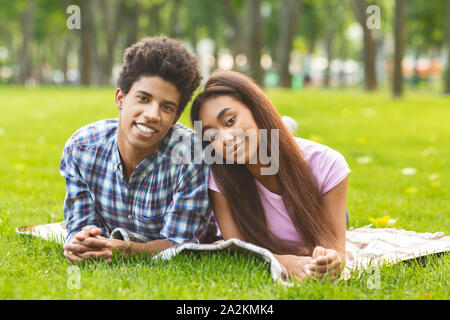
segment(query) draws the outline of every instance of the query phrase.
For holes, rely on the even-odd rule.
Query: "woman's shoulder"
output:
[[[294,137],[294,139],[302,152],[305,160],[310,166],[313,172],[318,181],[322,194],[327,192],[336,185],[351,171],[343,155],[339,152],[330,147],[320,143],[302,138]]]

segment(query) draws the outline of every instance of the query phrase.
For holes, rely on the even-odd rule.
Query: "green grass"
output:
[[[361,277],[335,283],[310,281],[291,287],[283,287],[273,282],[265,264],[248,256],[226,254],[191,256],[179,256],[170,261],[155,261],[143,256],[131,260],[115,257],[111,265],[97,263],[80,266],[81,289],[70,289],[67,283],[71,276],[68,272],[69,263],[63,257],[61,247],[56,244],[15,234],[14,228],[23,225],[57,222],[63,219],[62,206],[65,193],[65,183],[57,171],[64,143],[75,130],[86,124],[100,119],[116,117],[118,112],[113,103],[114,93],[112,88],[89,89],[81,88],[51,88],[27,89],[16,87],[0,87],[0,299],[449,299],[449,255],[427,259],[424,263],[401,264],[381,267],[378,274],[363,273]],[[450,129],[447,124],[450,117],[450,98],[430,93],[408,93],[402,100],[394,100],[385,92],[367,94],[357,90],[310,90],[299,92],[273,89],[267,92],[281,114],[296,117],[300,126],[297,136],[318,141],[342,153],[350,166],[347,206],[350,213],[350,227],[360,227],[370,223],[369,219],[388,215],[397,220],[395,227],[422,232],[439,232],[450,233],[449,212],[450,168]],[[416,175],[402,175],[401,170],[407,167],[418,169]],[[370,157],[371,162],[364,164],[357,162],[360,157]],[[188,109],[180,121],[189,125]],[[376,278],[379,287],[373,288],[370,284]]]

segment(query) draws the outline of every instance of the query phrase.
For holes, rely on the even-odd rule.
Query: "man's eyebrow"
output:
[[[147,92],[142,90],[138,90],[137,92],[147,96],[150,97],[154,97],[149,93]]]
[[[217,116],[217,120],[220,121],[220,120],[227,111],[231,109],[229,108],[225,108],[221,110]]]
[[[140,93],[144,95],[149,97],[153,97],[153,95],[143,90],[138,90],[135,92]],[[174,102],[167,100],[166,100],[162,102],[166,104],[173,105],[175,107],[177,107],[177,104]]]

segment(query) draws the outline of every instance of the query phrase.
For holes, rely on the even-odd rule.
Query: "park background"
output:
[[[221,254],[201,257],[177,257],[169,262],[156,262],[144,256],[130,260],[116,257],[112,265],[96,264],[79,266],[77,285],[73,285],[74,276],[58,245],[16,234],[14,229],[19,226],[63,221],[64,181],[58,171],[64,143],[77,128],[95,121],[119,116],[114,104],[114,90],[124,49],[143,37],[163,34],[179,39],[198,55],[204,79],[215,69],[233,69],[247,74],[262,86],[281,115],[293,117],[300,124],[296,135],[329,146],[344,155],[350,167],[347,207],[350,213],[350,227],[393,227],[422,232],[450,232],[449,216],[450,118],[450,0],[373,1],[363,0],[168,0],[164,1],[124,0],[59,1],[55,0],[0,1],[0,299],[449,299],[449,256],[434,257],[421,262],[381,267],[344,282],[331,283],[310,281],[287,288],[274,284],[263,264],[246,256]],[[188,109],[179,121],[190,126]]]

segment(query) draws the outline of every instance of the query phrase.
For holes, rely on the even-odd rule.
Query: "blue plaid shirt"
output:
[[[86,225],[95,225],[103,230],[103,236],[108,237],[113,228],[120,227],[145,236],[152,240],[157,239],[166,239],[178,244],[186,242],[199,242],[206,233],[209,224],[214,226],[208,199],[208,188],[209,166],[202,164],[186,164],[170,160],[174,147],[183,152],[193,152],[192,144],[184,142],[187,137],[191,142],[196,138],[192,130],[178,123],[172,128],[161,142],[157,150],[141,162],[133,172],[128,183],[123,176],[122,164],[118,149],[117,138],[118,119],[110,119],[96,122],[81,128],[75,132],[65,145],[59,171],[66,181],[67,191],[64,203],[64,214],[69,240]],[[170,137],[183,135],[183,143]]]

